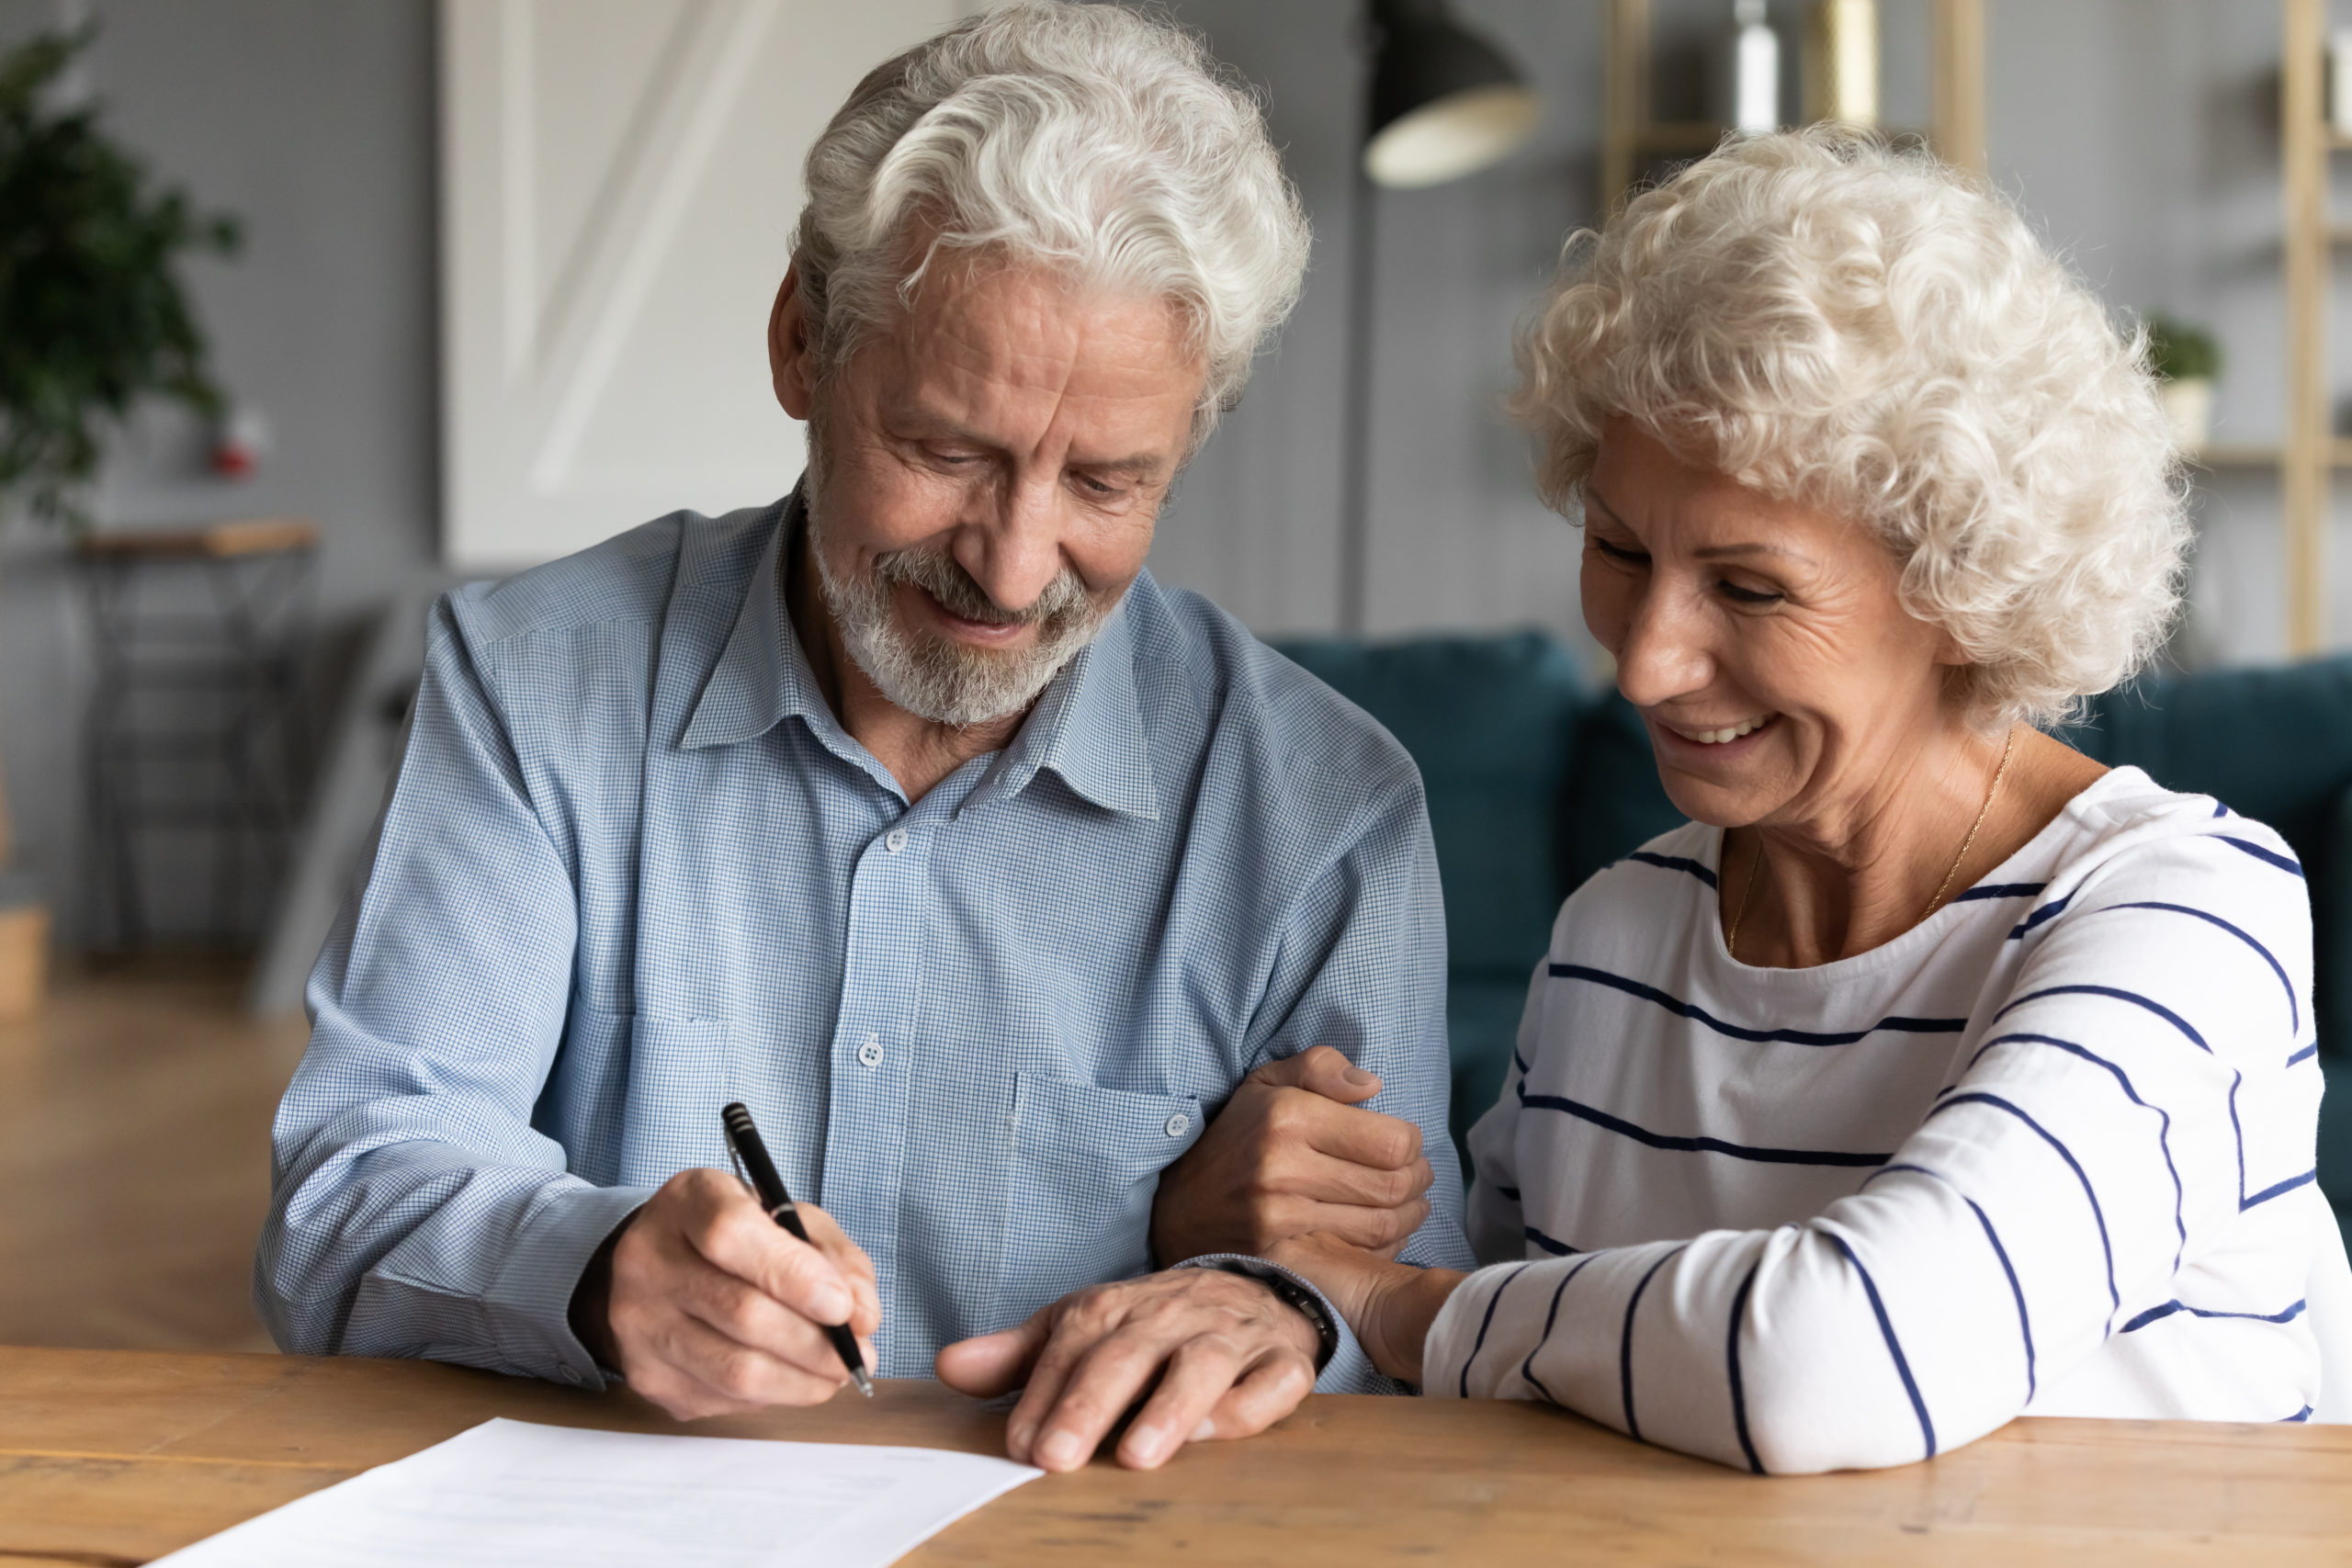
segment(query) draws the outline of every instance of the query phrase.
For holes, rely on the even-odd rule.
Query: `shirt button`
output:
[[[565,1382],[577,1386],[584,1382],[583,1374],[576,1368],[567,1365],[560,1369],[560,1376]]]
[[[888,852],[894,855],[899,853],[906,846],[909,835],[904,829],[893,829],[886,836],[885,844]]]
[[[1182,1137],[1191,1127],[1191,1120],[1185,1112],[1179,1111],[1170,1115],[1164,1123],[1164,1133],[1170,1138]]]
[[[857,1059],[862,1065],[869,1068],[878,1066],[884,1059],[884,1049],[876,1036],[869,1036],[857,1051]]]

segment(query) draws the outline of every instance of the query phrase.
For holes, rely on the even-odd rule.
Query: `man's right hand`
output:
[[[1262,1257],[1283,1239],[1321,1231],[1392,1259],[1428,1216],[1432,1168],[1423,1155],[1421,1130],[1413,1122],[1362,1108],[1382,1087],[1381,1079],[1326,1045],[1260,1067],[1247,1077],[1196,1144],[1163,1173],[1154,1206],[1150,1244],[1163,1268],[1211,1252],[1233,1252]]]
[[[735,1176],[711,1169],[691,1169],[671,1178],[601,1250],[574,1293],[573,1329],[605,1365],[619,1369],[632,1388],[679,1420],[825,1402],[849,1380],[822,1327],[848,1322],[859,1337],[870,1368],[880,1312],[874,1268],[865,1253],[820,1209],[797,1205],[813,1245],[803,1243],[777,1225]]]

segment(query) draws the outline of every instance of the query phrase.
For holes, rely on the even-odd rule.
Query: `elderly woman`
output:
[[[1647,728],[1668,794],[1692,821],[1597,875],[1566,902],[1531,992],[1505,1093],[1472,1133],[1474,1273],[1401,1267],[1315,1236],[1276,1253],[1338,1303],[1383,1369],[1440,1395],[1547,1399],[1645,1438],[1761,1473],[1900,1464],[1972,1440],[2022,1413],[2270,1421],[2306,1418],[2319,1382],[2304,1285],[2313,1255],[2316,1104],[2306,889],[2292,854],[2270,829],[2079,755],[2043,728],[2147,660],[2174,609],[2187,533],[2165,418],[2140,355],[2005,204],[1928,160],[1821,131],[1738,142],[1632,202],[1558,284],[1523,343],[1521,409],[1540,434],[1546,499],[1583,513],[1582,610]]]

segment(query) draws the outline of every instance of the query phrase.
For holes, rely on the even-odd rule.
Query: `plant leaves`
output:
[[[188,253],[234,254],[240,241],[239,224],[225,215],[197,212],[182,191],[155,187],[143,165],[104,135],[93,107],[51,107],[49,88],[95,34],[86,28],[70,34],[49,32],[0,54],[0,493],[21,501],[36,516],[82,525],[74,497],[96,471],[107,433],[144,394],[165,396],[209,415],[220,411],[225,397],[209,373],[207,342],[177,279],[175,265]]]

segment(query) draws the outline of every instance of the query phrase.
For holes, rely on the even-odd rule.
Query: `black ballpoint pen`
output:
[[[810,1240],[795,1205],[762,1141],[746,1106],[735,1101],[722,1108],[722,1130],[731,1154],[745,1171],[761,1204],[777,1224],[806,1244]],[[873,1398],[873,1385],[858,1343],[846,1324],[827,1326],[824,1330],[863,1396]]]

